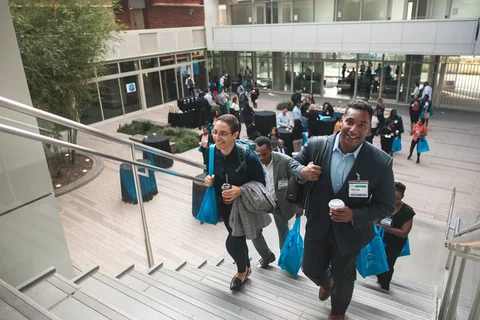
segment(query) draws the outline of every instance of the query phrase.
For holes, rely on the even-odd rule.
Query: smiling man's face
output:
[[[353,152],[365,141],[365,137],[367,136],[371,129],[371,119],[368,111],[349,108],[344,115],[342,119],[341,124],[340,149],[344,154]]]

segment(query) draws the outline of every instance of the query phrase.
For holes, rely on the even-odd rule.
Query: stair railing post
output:
[[[448,319],[445,316],[447,309],[451,299],[451,297],[450,293],[454,275],[457,257],[454,253],[453,258],[450,267],[448,278],[446,284],[444,288],[441,305],[440,306],[438,319],[440,320],[444,320]],[[451,251],[456,250],[459,246],[454,247],[453,245],[449,247],[450,252]]]
[[[471,310],[469,315],[468,320],[472,320],[479,319],[480,317],[480,280],[477,287],[477,289],[476,294],[473,302]]]
[[[460,294],[461,287],[463,279],[464,272],[466,261],[467,259],[463,256],[460,263],[458,274],[452,295],[452,297],[447,310],[446,315],[446,319],[456,319],[457,311],[457,307]],[[470,247],[465,247],[463,251],[464,254],[468,254],[469,250],[470,252]]]
[[[134,178],[134,182],[135,188],[137,195],[137,200],[140,210],[142,222],[143,231],[144,231],[145,244],[149,268],[153,267],[154,262],[151,244],[146,216],[144,207],[143,200],[138,172],[138,167],[132,164]],[[131,156],[133,161],[136,161],[135,150],[135,144],[132,142],[130,149],[131,149]]]

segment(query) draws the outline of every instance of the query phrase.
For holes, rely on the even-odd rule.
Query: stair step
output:
[[[100,273],[97,273],[82,279],[79,284],[84,289],[94,293],[99,297],[125,311],[138,319],[187,319],[191,316],[184,315],[180,310],[175,310],[166,304],[130,287],[119,281],[110,278]]]
[[[226,293],[208,285],[201,281],[196,281],[185,276],[184,268],[177,272],[162,269],[152,274],[152,276],[159,280],[159,284],[166,285],[170,287],[174,287],[181,291],[189,294],[204,302],[222,309],[240,317],[243,319],[257,319],[261,320],[270,319],[275,319],[268,311],[246,303],[240,300],[230,293]]]
[[[359,300],[361,300],[371,307],[376,307],[376,312],[369,312],[372,314],[380,314],[383,319],[388,318],[395,319],[399,311],[409,315],[412,319],[417,319],[415,315],[411,316],[409,306],[412,305],[407,298],[404,304],[391,299],[387,296],[380,296],[375,292],[369,292],[368,289],[360,287],[360,290],[356,290],[357,295],[353,296]],[[278,290],[285,290],[285,286],[281,280],[286,279],[290,281],[297,281],[287,277],[287,273],[283,271],[272,273],[268,281],[264,280],[264,275],[271,272],[269,270],[263,270],[259,268],[254,268],[254,272],[252,274],[252,278],[260,282],[263,287],[271,286],[273,291],[274,286],[276,286]],[[296,295],[303,295],[302,299],[312,303],[316,300],[316,296],[318,288],[312,283],[308,285],[309,289],[304,289],[300,290],[289,287],[285,294],[286,296],[290,295],[292,291],[296,292]],[[235,266],[230,264],[223,264],[218,268],[227,270],[225,274],[227,276],[236,271]],[[425,311],[417,310],[416,309],[415,314],[419,313],[424,318],[417,318],[420,319],[430,318],[430,308],[424,308]],[[255,273],[262,273],[262,277],[255,276]],[[210,266],[205,266],[211,270],[216,271]],[[356,310],[350,308],[349,313],[356,311]],[[374,302],[366,301],[374,298]],[[363,309],[360,304],[357,309]],[[304,294],[307,292],[314,292],[313,293]],[[296,279],[303,278],[304,277],[299,277]]]
[[[11,320],[35,319],[42,320],[59,320],[59,318],[47,310],[35,301],[0,279],[0,318]]]
[[[41,281],[35,281],[35,283],[24,287],[23,293],[41,305],[52,313],[63,319],[80,320],[86,319],[99,320],[113,319],[118,320],[135,320],[131,316],[101,300],[95,296],[82,290],[77,286],[55,272],[54,274],[43,278]]]
[[[297,294],[292,294],[292,292],[281,287],[273,287],[266,282],[259,281],[257,277],[256,279],[249,279],[247,284],[237,295],[248,302],[252,300],[257,303],[263,306],[267,306],[275,312],[279,318],[297,319],[302,315],[305,317],[309,316],[316,317],[321,313],[324,317],[328,317],[330,310],[325,305],[325,303],[318,300],[304,301],[308,299],[308,295],[299,299]],[[225,269],[207,264],[200,270],[210,270],[206,276],[204,281],[210,281],[223,290],[229,291],[228,285],[235,272]],[[307,308],[311,313],[305,312]]]
[[[169,278],[166,276],[161,279],[154,278],[134,270],[132,270],[121,277],[122,282],[125,278],[130,283],[135,281],[139,283],[135,286],[145,286],[144,293],[152,297],[160,300],[182,310],[186,314],[193,316],[199,319],[225,319],[236,320],[241,319],[234,314],[221,309],[219,305],[208,303],[199,299],[201,294],[193,294],[188,287],[181,282],[175,279]]]

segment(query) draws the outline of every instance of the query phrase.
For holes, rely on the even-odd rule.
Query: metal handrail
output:
[[[202,163],[196,162],[174,154],[128,140],[129,139],[120,138],[116,136],[88,126],[72,120],[67,119],[39,109],[18,102],[4,97],[0,97],[0,106],[14,111],[52,122],[90,134],[108,141],[118,143],[125,146],[131,147],[133,145],[137,149],[145,151],[194,166],[203,169],[207,167]]]
[[[456,187],[454,187],[452,193],[452,194],[447,221],[446,229],[445,234],[445,241],[447,241],[449,237],[449,232],[451,229],[450,225],[453,214],[455,202],[456,192]]]
[[[123,158],[113,155],[102,152],[89,148],[77,145],[38,134],[28,131],[1,124],[0,125],[0,132],[3,132],[25,138],[38,141],[45,143],[56,145],[83,152],[84,153],[95,155],[112,160],[121,162],[128,163],[135,166],[144,168],[155,171],[160,172],[179,177],[202,183],[205,181],[196,177],[181,173],[173,171],[163,169],[156,166],[144,163]]]

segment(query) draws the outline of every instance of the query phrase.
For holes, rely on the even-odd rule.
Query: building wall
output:
[[[138,9],[143,11],[143,16],[145,29],[171,28],[201,26],[204,27],[205,19],[203,1],[199,0],[183,1],[161,0],[145,0],[145,9]],[[128,6],[128,0],[120,0],[120,9],[115,12],[116,18],[129,29],[133,29],[130,12],[131,10]]]
[[[42,144],[9,134],[0,133],[0,272],[0,278],[15,286],[51,266],[55,266],[60,274],[68,278],[74,276],[72,264],[57,207],[46,162]],[[30,96],[7,0],[0,0],[0,65],[2,72],[0,79],[0,96],[20,102],[28,105],[32,104]],[[35,118],[12,111],[0,107],[0,123],[33,132],[38,134],[38,125]]]

